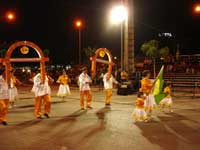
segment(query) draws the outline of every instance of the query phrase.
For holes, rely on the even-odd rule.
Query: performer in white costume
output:
[[[152,93],[153,84],[151,80],[150,79],[150,75],[151,77],[150,71],[147,70],[143,72],[143,74],[144,78],[141,81],[141,85],[140,92],[145,93],[143,94],[147,97],[146,98],[144,105],[146,112],[147,110],[148,115],[151,115],[152,111],[155,107],[156,105],[154,95]]]
[[[106,96],[105,103],[106,106],[109,106],[111,102],[111,99],[113,91],[113,83],[118,84],[119,84],[117,80],[113,77],[113,76],[112,74],[109,78],[108,75],[108,73],[107,73],[103,76],[104,88],[106,92]]]
[[[63,74],[59,76],[58,80],[56,82],[60,84],[59,89],[57,95],[58,96],[63,98],[63,100],[65,96],[66,98],[66,96],[71,94],[69,86],[70,79],[66,73],[67,72],[63,71]]]
[[[9,104],[9,94],[8,85],[4,78],[3,73],[4,73],[4,69],[2,68],[0,68],[0,121],[3,125],[7,125],[7,120],[6,118],[8,110]]]
[[[10,108],[14,107],[16,102],[18,98],[18,92],[17,85],[21,85],[22,83],[18,80],[20,79],[18,79],[14,76],[14,72],[12,70],[11,74],[10,83],[9,91],[9,95],[10,107],[8,108]]]
[[[33,92],[34,90],[35,96],[35,116],[39,119],[43,118],[42,117],[41,110],[42,100],[43,98],[44,108],[44,116],[47,118],[49,118],[49,116],[51,105],[51,95],[50,97],[51,92],[50,85],[49,87],[49,82],[53,82],[53,79],[50,77],[46,75],[45,74],[45,79],[43,82],[42,77],[42,76],[39,72],[33,79],[34,83],[32,90]]]
[[[82,72],[79,76],[78,80],[80,92],[80,105],[82,110],[84,110],[84,97],[86,97],[86,105],[88,109],[91,109],[92,108],[91,105],[92,94],[91,93],[90,85],[92,82],[92,81],[90,77],[87,73],[87,68],[84,68]]]
[[[133,112],[132,115],[136,122],[137,121],[142,121],[147,122],[148,120],[147,114],[144,108],[145,98],[145,97],[142,92],[139,92],[137,98],[135,102],[136,107]]]
[[[165,98],[160,101],[160,104],[162,108],[167,107],[168,107],[170,112],[173,112],[172,108],[173,100],[172,102],[172,97],[171,84],[169,83],[167,83],[167,85],[164,89],[164,93],[168,94],[167,95]]]

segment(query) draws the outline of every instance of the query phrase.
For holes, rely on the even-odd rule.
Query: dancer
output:
[[[9,108],[12,108],[17,105],[15,105],[17,98],[18,100],[18,91],[16,86],[19,85],[23,84],[18,80],[20,79],[18,79],[14,76],[14,72],[12,69],[11,74],[10,83],[9,94],[9,98],[10,104]]]
[[[4,73],[4,69],[2,67],[0,70],[0,121],[2,124],[3,125],[7,125],[6,116],[8,111],[9,103],[9,94],[8,85],[4,78],[3,73]]]
[[[136,107],[133,112],[132,115],[136,122],[137,121],[141,121],[148,122],[148,119],[147,114],[144,108],[145,98],[145,97],[142,92],[138,92],[136,101],[135,102]]]
[[[91,104],[92,95],[91,92],[90,85],[92,82],[92,81],[88,74],[87,73],[87,68],[83,68],[83,70],[81,74],[79,76],[78,80],[80,92],[80,105],[82,110],[84,110],[84,95],[86,98],[86,103],[87,103],[86,105],[88,109],[92,109]]]
[[[162,108],[168,107],[170,112],[173,112],[172,107],[173,102],[172,99],[172,98],[171,83],[168,82],[166,87],[164,89],[164,93],[168,94],[167,95],[165,98],[160,101],[160,104]]]
[[[149,70],[145,70],[143,73],[144,78],[141,81],[141,85],[140,92],[142,92],[146,97],[145,104],[144,102],[145,109],[147,112],[149,116],[151,116],[153,108],[156,106],[154,95],[152,93],[153,83],[150,79],[151,74]]]
[[[63,74],[59,76],[58,80],[56,82],[60,84],[59,89],[57,95],[57,96],[62,97],[63,101],[66,96],[71,94],[69,86],[70,79],[66,73],[67,72],[63,70]]]
[[[113,87],[113,83],[118,84],[119,84],[117,80],[114,78],[112,74],[110,75],[112,76],[108,77],[108,73],[107,73],[103,76],[104,88],[106,92],[106,97],[105,104],[106,106],[110,106],[112,94],[113,92],[112,93]]]
[[[50,109],[51,105],[51,95],[50,97],[51,90],[49,85],[49,81],[51,83],[53,83],[53,79],[49,76],[45,75],[45,78],[43,82],[42,77],[42,76],[39,72],[33,79],[34,84],[32,90],[35,94],[35,115],[38,119],[42,119],[41,108],[42,103],[42,99],[43,99],[44,107],[44,116],[47,118],[49,118]]]

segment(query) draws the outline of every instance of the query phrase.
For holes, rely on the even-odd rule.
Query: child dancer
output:
[[[160,101],[160,104],[162,108],[168,107],[170,112],[173,112],[172,107],[172,102],[173,104],[172,98],[171,85],[172,84],[168,82],[166,87],[164,89],[164,93],[168,94],[167,95],[165,98]]]
[[[57,95],[58,96],[62,97],[64,101],[64,97],[71,94],[70,89],[68,84],[70,81],[70,79],[64,70],[63,69],[63,74],[60,76],[59,77],[57,81],[57,83],[61,84],[60,85],[59,88]]]
[[[21,85],[22,84],[14,75],[14,71],[12,71],[11,74],[10,83],[9,94],[9,98],[10,104],[9,108],[11,108],[15,106],[15,103],[18,98],[18,91],[16,85]]]
[[[137,98],[135,102],[136,107],[133,112],[132,115],[136,122],[137,121],[141,121],[148,122],[147,114],[144,108],[145,97],[142,92],[139,92],[137,96]]]
[[[141,85],[140,92],[144,93],[144,96],[146,96],[145,105],[144,103],[145,109],[150,117],[153,109],[156,105],[154,95],[152,93],[153,82],[150,79],[151,74],[149,70],[145,70],[143,73],[144,78],[141,81]]]

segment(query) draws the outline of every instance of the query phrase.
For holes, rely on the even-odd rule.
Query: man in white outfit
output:
[[[43,118],[42,117],[41,110],[42,100],[43,98],[44,108],[44,116],[47,118],[49,118],[49,116],[51,105],[51,99],[50,94],[51,92],[50,87],[48,82],[49,82],[49,78],[50,80],[50,82],[53,82],[53,79],[48,77],[49,76],[45,75],[45,79],[43,82],[42,77],[42,76],[39,72],[33,79],[34,84],[33,87],[32,91],[35,93],[35,116],[39,119]]]
[[[9,92],[8,85],[3,76],[4,71],[5,70],[1,68],[0,71],[0,121],[2,124],[3,125],[7,125],[6,116],[8,111],[9,103]]]
[[[91,78],[90,77],[87,73],[87,68],[83,68],[83,70],[81,74],[79,76],[78,83],[79,81],[80,97],[80,105],[82,110],[84,110],[84,95],[86,98],[87,108],[90,109],[92,108],[91,105],[92,94],[91,93],[90,85],[92,82]]]
[[[106,97],[105,104],[106,106],[110,106],[112,94],[113,92],[112,93],[113,87],[113,83],[118,84],[119,84],[117,80],[114,78],[112,74],[111,75],[109,78],[108,73],[106,73],[103,78],[104,86],[105,92],[106,90]]]

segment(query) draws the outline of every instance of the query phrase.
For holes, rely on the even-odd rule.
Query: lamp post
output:
[[[128,15],[127,9],[126,7],[122,5],[118,5],[118,6],[113,7],[110,14],[110,20],[112,24],[120,24],[121,30],[121,67],[123,71],[124,67],[124,60],[123,62],[124,54],[124,37],[123,39],[124,31],[123,33],[124,29],[124,24],[127,19]]]
[[[78,30],[78,40],[79,54],[79,64],[81,64],[81,35],[82,21],[81,20],[77,20],[75,23],[75,25]]]

